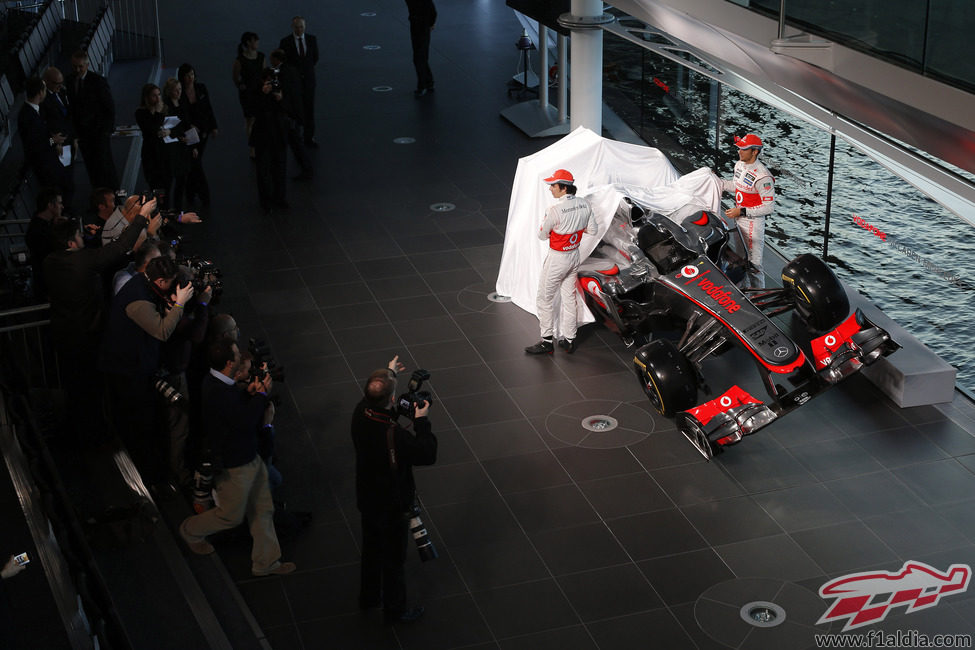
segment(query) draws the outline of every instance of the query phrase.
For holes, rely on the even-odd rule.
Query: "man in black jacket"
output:
[[[170,299],[178,268],[175,262],[166,255],[151,259],[144,272],[134,275],[115,296],[112,302],[105,334],[100,351],[99,368],[106,376],[111,392],[116,430],[131,454],[144,480],[158,486],[165,484],[166,470],[160,437],[156,429],[156,412],[157,398],[153,383],[160,366],[161,343],[168,340],[183,316],[185,303],[193,296],[194,289],[191,283],[175,287],[175,299]]]
[[[433,0],[406,0],[409,12],[410,30],[414,64],[417,78],[417,87],[414,94],[417,98],[434,91],[434,80],[429,64],[429,54],[431,33],[437,20],[437,13]]]
[[[285,51],[279,48],[270,53],[269,60],[271,70],[275,72],[276,83],[279,85],[282,96],[281,105],[288,117],[288,125],[287,138],[288,144],[301,168],[301,172],[293,179],[298,180],[311,180],[313,175],[311,159],[308,153],[302,145],[300,129],[304,119],[304,112],[301,82],[295,67],[287,58]]]
[[[293,562],[280,562],[280,548],[273,521],[274,508],[265,463],[258,453],[258,432],[263,425],[272,381],[269,374],[262,380],[254,379],[243,392],[236,387],[234,379],[241,357],[237,344],[233,340],[221,339],[214,343],[209,351],[211,369],[201,388],[203,424],[214,456],[214,465],[223,469],[213,480],[218,506],[185,519],[179,527],[180,535],[194,553],[206,555],[215,551],[205,536],[236,527],[247,517],[253,542],[252,553],[252,574],[256,576],[281,575],[293,572],[297,568]]]
[[[133,246],[148,222],[147,217],[155,210],[155,199],[141,206],[140,212],[116,241],[99,248],[85,248],[77,220],[65,220],[55,225],[53,231],[57,249],[45,258],[43,268],[50,305],[50,327],[52,341],[59,357],[60,379],[66,393],[68,412],[86,415],[72,419],[80,440],[104,438],[104,425],[97,416],[101,410],[92,406],[101,403],[100,378],[95,373],[98,345],[104,322],[105,304],[102,274],[105,269],[124,264],[125,255]],[[153,219],[155,229],[162,220],[158,212]]]
[[[67,95],[72,108],[76,131],[89,178],[92,187],[104,187],[119,188],[118,177],[111,150],[110,139],[115,123],[115,110],[110,88],[105,78],[90,70],[88,54],[83,50],[78,50],[72,56],[72,66],[73,74],[67,79],[66,86]]]
[[[254,122],[250,137],[250,145],[254,147],[256,158],[257,187],[261,206],[267,216],[273,206],[285,209],[290,207],[286,199],[286,185],[288,118],[285,108],[283,91],[273,88],[274,71],[266,68],[262,74],[261,86],[252,95]]]
[[[296,67],[301,81],[301,93],[303,104],[303,115],[304,143],[310,147],[317,148],[317,143],[314,138],[315,132],[314,106],[316,82],[315,77],[315,66],[319,59],[319,53],[316,36],[306,33],[306,20],[300,16],[295,16],[292,21],[293,33],[281,39],[279,47],[285,51],[287,61]]]
[[[25,89],[26,100],[18,115],[18,131],[22,141],[25,159],[43,185],[58,188],[61,192],[66,204],[70,206],[73,193],[73,184],[67,169],[60,163],[59,154],[62,146],[65,142],[65,135],[55,134],[41,115],[41,105],[44,104],[47,93],[44,83],[36,76],[26,80]]]
[[[436,462],[437,442],[428,419],[429,401],[416,405],[412,433],[398,424],[394,401],[396,373],[405,369],[396,356],[390,362],[387,368],[374,371],[364,384],[364,397],[357,405],[352,417],[351,432],[356,452],[356,486],[357,506],[361,514],[363,537],[361,572],[360,608],[366,609],[383,605],[385,621],[389,624],[414,622],[423,615],[423,607],[407,609],[404,568],[408,538],[408,513],[416,498],[412,466],[417,465],[431,465]]]

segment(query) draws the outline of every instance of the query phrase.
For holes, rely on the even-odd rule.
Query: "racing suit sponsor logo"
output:
[[[842,632],[883,621],[894,607],[906,606],[906,614],[936,606],[943,596],[966,592],[971,578],[971,569],[969,565],[953,564],[943,573],[926,564],[916,561],[907,561],[898,572],[875,571],[850,574],[837,578],[822,585],[818,594],[825,599],[837,599],[815,624],[827,623],[847,619]]]
[[[577,249],[580,243],[582,234],[584,230],[577,231],[563,234],[552,231],[549,236],[550,248],[557,251],[567,252]]]
[[[685,276],[690,278],[684,285],[690,284],[696,280],[696,285],[709,296],[716,303],[723,308],[730,314],[737,312],[741,307],[731,296],[733,292],[724,288],[724,285],[715,285],[710,279],[703,277],[710,272],[710,268],[698,277],[696,272],[693,276]],[[684,275],[686,270],[690,267],[685,266],[680,275]]]

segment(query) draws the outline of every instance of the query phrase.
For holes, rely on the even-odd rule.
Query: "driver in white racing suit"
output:
[[[569,353],[575,351],[576,321],[576,272],[580,263],[578,249],[584,232],[594,236],[597,232],[597,223],[588,200],[576,196],[573,174],[561,168],[545,181],[557,203],[548,208],[538,233],[539,239],[549,241],[549,250],[544,262],[537,291],[536,304],[541,333],[541,341],[524,349],[529,354],[551,354],[554,350],[554,320],[553,307],[557,293],[561,295],[561,303],[559,329],[562,336],[558,345]]]
[[[756,134],[748,134],[743,138],[735,137],[735,144],[738,148],[739,161],[735,163],[733,180],[722,180],[722,190],[735,194],[735,207],[725,211],[726,216],[735,220],[744,240],[748,252],[749,260],[756,269],[748,272],[747,287],[760,289],[765,287],[765,277],[763,267],[765,217],[772,213],[774,205],[774,179],[766,167],[757,158],[763,147],[762,141]]]

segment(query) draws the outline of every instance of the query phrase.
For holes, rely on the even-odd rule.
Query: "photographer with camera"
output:
[[[301,169],[300,173],[294,177],[294,180],[304,181],[311,180],[313,176],[313,169],[311,159],[303,144],[301,131],[304,118],[304,105],[302,101],[302,83],[297,70],[287,58],[284,49],[276,49],[270,53],[269,60],[271,68],[275,73],[273,87],[279,88],[283,97],[282,101],[288,120],[287,142]]]
[[[105,372],[113,399],[116,429],[147,482],[164,483],[166,474],[155,417],[157,403],[154,377],[159,369],[161,344],[169,339],[182,317],[186,303],[194,294],[192,283],[174,287],[179,268],[169,256],[153,258],[148,264],[145,272],[132,277],[113,299],[99,357],[99,369]]]
[[[243,391],[236,388],[234,378],[241,361],[240,349],[232,339],[222,338],[213,343],[208,351],[210,370],[201,387],[203,424],[212,445],[215,476],[216,507],[185,519],[179,527],[179,533],[192,552],[202,555],[212,554],[215,548],[204,538],[218,532],[234,528],[247,518],[253,540],[251,569],[254,576],[285,575],[297,569],[293,562],[280,562],[281,551],[273,520],[274,507],[268,483],[267,469],[258,452],[258,433],[264,422],[269,393],[273,384],[270,374],[254,380]]]
[[[423,616],[423,607],[407,608],[404,566],[410,525],[416,500],[415,485],[412,469],[414,465],[433,465],[436,461],[438,443],[427,417],[430,403],[428,398],[411,404],[413,433],[398,423],[399,410],[395,402],[396,374],[406,369],[396,355],[385,368],[374,371],[365,382],[363,399],[356,405],[351,422],[351,433],[356,453],[356,486],[357,506],[361,514],[363,539],[359,603],[362,610],[383,605],[385,622],[389,624],[414,622]]]
[[[255,120],[250,135],[250,145],[255,149],[258,193],[261,207],[270,216],[272,206],[286,209],[290,207],[286,200],[286,183],[287,143],[289,119],[284,101],[284,93],[274,71],[270,68],[263,70],[260,86],[253,92],[252,105]]]

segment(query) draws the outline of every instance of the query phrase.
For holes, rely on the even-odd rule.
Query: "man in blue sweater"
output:
[[[264,422],[264,417],[272,382],[269,374],[249,384],[245,392],[235,386],[234,377],[241,358],[236,342],[224,338],[214,343],[209,350],[211,370],[202,383],[202,409],[204,428],[215,456],[214,466],[223,469],[214,478],[217,507],[184,519],[178,531],[193,553],[204,555],[212,553],[215,548],[204,538],[214,533],[236,527],[247,517],[253,539],[252,558],[252,573],[256,576],[281,575],[293,572],[296,566],[293,562],[280,562],[280,548],[273,522],[274,508],[269,486],[266,466],[258,453],[258,433]]]

